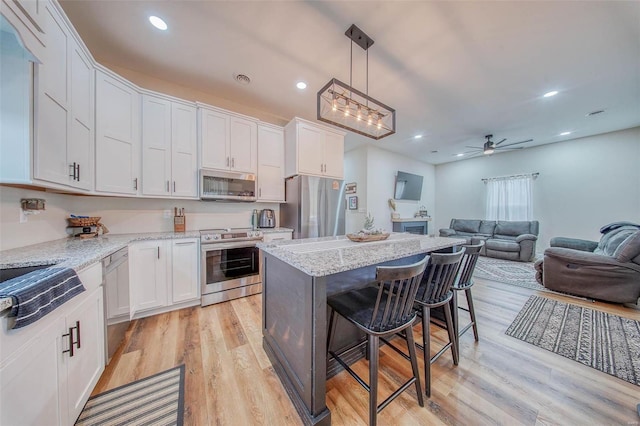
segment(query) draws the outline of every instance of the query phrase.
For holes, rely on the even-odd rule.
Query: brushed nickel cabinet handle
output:
[[[133,189],[137,191],[138,189],[138,178],[135,178],[133,179],[134,183],[134,187]]]
[[[69,332],[65,334],[62,335],[63,338],[68,336],[69,349],[67,350],[63,350],[62,353],[69,353],[69,356],[72,357],[74,356],[74,352],[73,331],[73,327],[69,327]]]
[[[226,159],[226,166],[229,167],[230,163],[230,159],[228,156]]]
[[[170,182],[168,179],[166,182],[166,192],[170,192]]]
[[[157,250],[157,258],[160,259],[160,248],[158,245]]]
[[[176,183],[177,182],[173,181],[173,191],[175,194],[176,190]]]
[[[80,182],[80,165],[78,162],[77,167],[77,181]]]
[[[232,166],[230,167],[235,168],[235,158],[232,158],[232,164],[231,162]]]
[[[75,179],[76,181],[76,164],[75,162],[71,165],[70,163],[69,168],[71,169],[71,173],[73,174],[69,174],[69,177],[72,177],[74,181]]]
[[[77,345],[77,349],[80,349],[81,347],[81,338],[80,325],[80,321],[76,321],[76,327],[75,327],[77,335],[77,342],[76,340]]]

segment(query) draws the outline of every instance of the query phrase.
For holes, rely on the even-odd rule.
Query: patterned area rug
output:
[[[515,286],[527,288],[545,292],[551,292],[536,281],[535,276],[534,262],[519,262],[480,256],[477,263],[474,272],[474,276],[499,282]]]
[[[640,322],[610,314],[537,296],[531,296],[505,333],[510,336],[576,361],[636,385],[640,385]]]
[[[182,425],[184,414],[184,364],[177,367],[137,381],[116,388],[95,396],[89,399],[79,417],[75,425]]]

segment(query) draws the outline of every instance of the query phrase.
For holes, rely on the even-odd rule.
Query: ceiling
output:
[[[527,147],[640,126],[640,2],[478,1],[465,2],[371,1],[61,1],[61,5],[97,60],[190,87],[270,113],[283,123],[295,116],[316,120],[316,94],[332,77],[349,83],[351,41],[343,33],[354,23],[376,42],[369,50],[369,95],[397,110],[397,133],[378,141],[348,132],[346,139],[346,150],[369,144],[433,164],[465,159],[454,155],[468,151],[467,146],[482,146],[485,134],[493,133],[495,142],[507,137],[506,144],[533,138],[533,142],[519,146]],[[366,53],[354,44],[352,87],[365,91]],[[169,29],[163,32],[151,27],[147,16],[156,14],[167,22]],[[251,77],[251,84],[241,85],[233,79],[237,73]],[[297,81],[307,82],[308,88],[302,91],[296,88]],[[542,94],[556,89],[558,95],[546,98]],[[585,115],[598,109],[605,112],[592,116]],[[568,136],[558,136],[565,131],[573,132]]]

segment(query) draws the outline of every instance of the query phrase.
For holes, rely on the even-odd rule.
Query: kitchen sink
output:
[[[26,274],[36,270],[47,268],[56,265],[54,264],[43,264],[45,265],[40,265],[21,267],[2,269],[0,269],[0,283]]]

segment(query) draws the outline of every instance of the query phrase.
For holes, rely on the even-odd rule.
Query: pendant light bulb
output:
[[[345,112],[344,110],[344,115],[345,117],[349,116],[349,112],[350,104],[348,100],[346,102]]]
[[[360,121],[361,121],[361,107],[362,106],[358,105],[357,112],[357,120]]]
[[[371,125],[373,120],[372,116],[370,113],[368,116],[367,125]]]
[[[382,117],[379,116],[377,123],[377,128],[380,129],[382,128]]]

